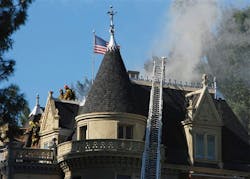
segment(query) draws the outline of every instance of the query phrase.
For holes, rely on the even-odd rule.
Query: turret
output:
[[[78,115],[76,118],[77,126],[78,140],[85,139],[114,139],[121,138],[128,139],[143,140],[146,121],[146,117],[138,114],[134,101],[135,101],[132,91],[132,85],[131,83],[121,56],[119,48],[117,46],[114,36],[115,29],[114,28],[113,18],[116,13],[111,6],[108,13],[110,16],[110,40],[105,54],[93,84],[86,99],[85,105],[80,107]]]

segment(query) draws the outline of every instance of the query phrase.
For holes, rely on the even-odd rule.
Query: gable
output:
[[[196,123],[201,123],[199,124],[206,123],[206,125],[212,124],[210,125],[217,125],[221,126],[222,125],[222,121],[220,116],[218,112],[211,96],[207,89],[208,88],[204,88],[201,93],[197,102],[195,106],[196,111],[194,115],[193,120]]]
[[[53,99],[49,97],[47,101],[47,102],[44,113],[42,115],[40,125],[41,127],[40,132],[43,132],[52,130],[59,127],[59,123],[58,120],[59,118],[58,111],[55,106],[55,103]]]

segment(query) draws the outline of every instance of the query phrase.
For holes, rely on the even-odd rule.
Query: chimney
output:
[[[130,70],[126,73],[128,73],[130,79],[134,80],[138,80],[139,78],[139,71],[130,71]]]

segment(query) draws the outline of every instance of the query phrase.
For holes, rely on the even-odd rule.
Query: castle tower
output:
[[[105,179],[114,178],[129,178],[140,175],[140,162],[144,144],[144,136],[146,121],[146,117],[140,114],[136,111],[135,100],[132,89],[132,85],[129,78],[118,47],[114,37],[114,30],[113,17],[115,13],[111,7],[108,13],[110,16],[110,40],[105,54],[93,84],[86,99],[84,106],[80,106],[78,114],[76,117],[76,123],[77,139],[76,143],[72,142],[71,155],[68,155],[67,161],[63,157],[63,149],[65,144],[59,145],[58,150],[58,157],[65,174],[65,178],[75,177],[80,176],[84,178],[101,178]],[[75,159],[75,151],[80,158]],[[97,157],[95,151],[99,151]],[[82,172],[85,170],[90,172]],[[102,166],[105,162],[105,167]]]

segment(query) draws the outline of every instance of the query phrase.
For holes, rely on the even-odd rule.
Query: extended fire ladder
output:
[[[142,179],[160,179],[161,173],[161,167],[160,162],[161,158],[160,149],[161,143],[162,119],[163,97],[163,84],[165,73],[164,75],[165,69],[165,58],[163,57],[160,63],[160,60],[154,61],[153,76],[150,97],[149,112],[147,122],[146,132],[145,145],[142,159],[141,178]]]

